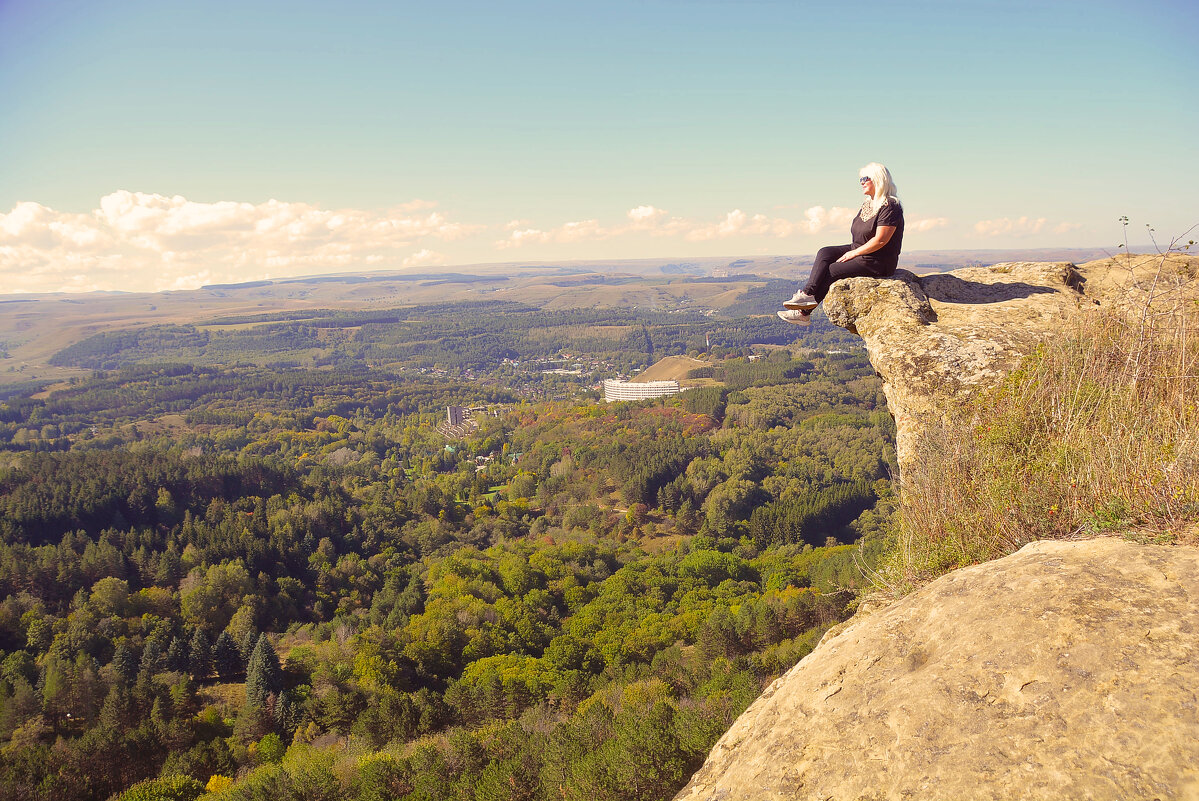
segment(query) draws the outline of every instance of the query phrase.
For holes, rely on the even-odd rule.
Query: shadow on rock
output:
[[[919,280],[922,288],[928,298],[942,302],[975,304],[998,303],[1024,298],[1039,294],[1053,294],[1057,292],[1054,288],[1021,282],[1008,282],[984,283],[964,280],[956,276],[944,274],[922,276]]]

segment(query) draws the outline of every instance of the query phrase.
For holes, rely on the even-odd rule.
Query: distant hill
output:
[[[630,380],[634,383],[644,383],[653,381],[674,380],[681,382],[685,381],[689,372],[697,368],[712,366],[712,362],[704,361],[681,355],[679,356],[669,356],[660,360]]]

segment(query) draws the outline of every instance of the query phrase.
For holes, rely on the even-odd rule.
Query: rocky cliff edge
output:
[[[897,422],[897,452],[901,469],[914,458],[924,423],[941,415],[950,403],[958,402],[976,390],[994,385],[1040,342],[1069,332],[1071,318],[1107,306],[1134,313],[1145,305],[1177,302],[1177,288],[1184,284],[1191,293],[1199,268],[1199,258],[1188,256],[1128,256],[1082,264],[1017,262],[920,276],[901,270],[887,279],[855,278],[834,283],[823,305],[830,321],[862,336],[872,363],[883,381],[889,407]]]
[[[1141,545],[1112,538],[1075,542],[1038,541],[1005,558],[950,573],[880,611],[864,611],[828,634],[812,653],[776,682],[733,724],[677,799],[681,801],[857,801],[867,799],[1199,799],[1199,552],[1192,548]],[[1192,295],[1179,299],[1178,286],[1192,293],[1199,264],[1195,257],[1112,259],[1079,266],[1065,263],[1013,263],[920,277],[900,270],[893,279],[851,279],[835,284],[824,305],[830,320],[862,335],[896,418],[900,468],[915,458],[924,424],[976,390],[996,384],[1039,342],[1066,333],[1072,317],[1106,306],[1137,314],[1156,304],[1195,303]]]

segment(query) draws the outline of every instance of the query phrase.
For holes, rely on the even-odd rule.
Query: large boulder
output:
[[[1139,545],[1113,538],[1078,542],[1043,541],[1031,544],[1009,557],[950,573],[881,611],[856,616],[774,684],[735,723],[677,799],[691,801],[914,799],[1066,799],[1199,798],[1199,552],[1188,548]]]

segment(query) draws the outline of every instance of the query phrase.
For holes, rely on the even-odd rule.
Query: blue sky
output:
[[[1108,246],[1120,241],[1119,215],[1131,216],[1135,233],[1149,222],[1166,238],[1199,221],[1188,199],[1196,157],[1199,4],[1191,2],[753,2],[708,2],[494,3],[0,0],[0,276],[9,291],[182,288],[209,282],[322,272],[504,261],[805,253],[847,238],[847,217],[858,204],[857,169],[875,159],[892,168],[910,225],[906,249]]]

